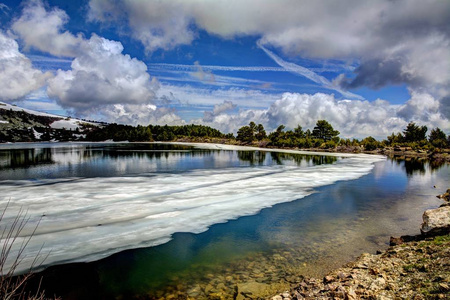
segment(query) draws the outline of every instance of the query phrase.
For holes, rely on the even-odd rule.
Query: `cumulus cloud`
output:
[[[31,47],[51,54],[57,56],[75,57],[80,52],[80,45],[84,42],[83,37],[80,33],[76,36],[69,32],[64,30],[64,26],[69,20],[68,15],[62,10],[58,8],[51,8],[48,11],[41,0],[29,0],[25,5],[20,17],[13,22],[12,26],[12,30],[22,38],[27,48]]]
[[[190,44],[196,35],[194,31],[190,28],[191,22],[191,16],[183,11],[184,6],[183,1],[118,1],[101,0],[99,1],[90,1],[89,6],[89,12],[88,16],[91,21],[115,25],[123,20],[132,30],[132,34],[135,39],[140,40],[148,52],[152,52],[158,49],[163,49],[167,50],[179,45]]]
[[[320,93],[312,94],[285,93],[267,109],[253,109],[241,110],[235,115],[209,112],[210,118],[195,121],[213,126],[227,132],[236,132],[238,128],[247,124],[251,121],[263,124],[267,130],[272,131],[282,124],[291,130],[300,124],[304,128],[312,129],[318,120],[324,119],[329,121],[333,126],[341,132],[341,137],[365,137],[370,135],[380,139],[385,138],[393,132],[399,132],[403,130],[409,121],[414,121],[432,128],[438,127],[448,132],[450,128],[449,121],[438,112],[439,102],[430,95],[413,91],[411,99],[403,105],[392,105],[387,101],[380,99],[372,102],[360,100],[338,100],[332,95]]]
[[[398,115],[407,121],[415,121],[421,124],[425,124],[430,127],[440,127],[448,132],[450,128],[449,121],[449,115],[445,113],[447,108],[442,108],[442,102],[435,98],[431,95],[425,92],[411,90],[411,98],[403,105],[402,105],[398,111]]]
[[[120,42],[109,40],[93,34],[90,39],[86,39],[80,34],[76,35],[64,30],[65,24],[69,21],[69,17],[63,10],[56,8],[47,8],[41,0],[31,0],[25,4],[22,15],[12,23],[12,30],[20,36],[28,48],[34,48],[58,56],[72,57],[71,69],[65,71],[60,69],[56,71],[56,76],[48,81],[48,87],[47,92],[50,97],[56,99],[58,104],[67,109],[71,109],[76,114],[82,114],[97,109],[102,106],[117,104],[148,104],[154,97],[154,92],[158,87],[157,79],[151,79],[147,71],[147,67],[143,62],[123,53],[124,47]]]
[[[10,101],[17,100],[25,96],[31,92],[40,88],[45,84],[46,80],[52,76],[52,74],[48,72],[44,73],[39,70],[33,68],[31,61],[19,51],[18,43],[12,38],[0,30],[0,100],[5,101]]]
[[[160,107],[150,104],[116,104],[114,105],[104,107],[99,111],[97,113],[103,121],[121,123],[121,124],[142,125],[156,124],[163,125],[167,124],[174,125],[184,125],[185,123],[176,113],[174,110],[166,107]]]
[[[214,117],[224,113],[232,111],[238,106],[231,101],[229,101],[225,100],[223,103],[214,105],[214,107],[212,111],[205,111],[204,114],[203,121],[209,122],[215,119],[214,118]]]
[[[136,104],[149,102],[154,96],[153,87],[151,83],[150,76],[147,72],[147,68],[144,63],[127,55],[122,54],[123,48],[121,42],[110,41],[94,34],[90,39],[83,44],[81,53],[75,58],[71,65],[71,70],[65,71],[59,70],[54,78],[49,80],[48,91],[48,95],[57,99],[58,103],[64,107],[73,108],[77,111],[84,111],[104,105],[123,103]]]

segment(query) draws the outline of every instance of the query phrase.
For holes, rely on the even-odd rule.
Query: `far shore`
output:
[[[160,141],[156,141],[152,143],[161,143],[182,144],[196,146],[214,145],[215,149],[232,150],[251,150],[268,151],[292,153],[303,154],[318,154],[322,155],[326,154],[332,156],[339,156],[351,154],[362,154],[379,155],[392,158],[407,159],[415,158],[422,159],[427,159],[435,161],[450,163],[450,149],[443,149],[439,152],[429,152],[421,150],[416,151],[408,147],[394,147],[372,150],[374,151],[367,151],[358,146],[350,147],[344,147],[340,146],[332,149],[310,148],[296,148],[282,147],[284,148],[269,146],[263,142],[255,142],[251,144],[246,144],[240,143],[234,140],[222,139],[177,139],[179,140],[166,142]]]
[[[55,144],[64,143],[77,143],[81,144],[86,143],[143,143],[166,144],[176,144],[213,149],[228,150],[261,151],[281,152],[299,154],[341,156],[351,156],[357,154],[377,155],[391,158],[404,159],[425,159],[442,163],[450,163],[450,149],[442,149],[433,152],[421,150],[414,150],[409,147],[390,147],[369,151],[357,146],[339,146],[335,148],[328,149],[316,148],[304,148],[278,147],[268,146],[266,142],[241,143],[235,140],[215,138],[181,138],[171,141],[144,141],[140,142],[118,141],[107,140],[103,141],[59,141],[37,142],[26,142],[0,143],[0,145],[13,145],[41,143]]]

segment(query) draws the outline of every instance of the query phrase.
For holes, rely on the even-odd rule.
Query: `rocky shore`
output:
[[[420,235],[414,236],[391,237],[390,246],[386,251],[380,251],[376,254],[363,254],[356,260],[330,273],[322,279],[306,278],[289,291],[284,292],[272,297],[271,300],[306,299],[411,299],[450,299],[450,188],[446,193],[438,197],[446,202],[439,208],[425,211]]]

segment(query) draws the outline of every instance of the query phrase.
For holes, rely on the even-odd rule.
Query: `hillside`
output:
[[[101,126],[101,124],[82,120],[45,113],[35,111],[0,102],[0,142],[23,142],[46,141],[75,141],[84,139],[86,131],[91,128]]]

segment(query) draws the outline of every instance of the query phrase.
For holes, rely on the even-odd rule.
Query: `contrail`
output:
[[[207,65],[201,65],[203,70],[212,71],[239,72],[237,71],[252,72],[290,72],[282,67],[251,66],[229,66]],[[158,63],[152,63],[148,65],[149,69],[154,70],[164,70],[185,71],[190,72],[195,71],[198,67],[195,65],[178,64]],[[333,66],[325,66],[327,67],[316,68],[312,68],[308,70],[314,70],[319,72],[323,72],[328,71],[335,72],[342,69],[341,67]]]
[[[285,68],[275,67],[264,67],[256,66],[252,67],[236,66],[227,66],[205,65],[201,65],[203,70],[214,71],[239,71],[262,72],[270,71],[277,72],[286,72]],[[176,64],[158,63],[149,64],[149,68],[156,69],[168,69],[175,70],[190,71],[195,70],[199,67],[195,65]]]
[[[362,96],[343,90],[336,86],[332,84],[329,80],[322,76],[315,73],[309,69],[290,62],[285,61],[274,53],[263,46],[259,40],[256,45],[262,49],[265,53],[279,65],[287,71],[296,75],[300,75],[309,79],[314,82],[318,83],[323,87],[329,89],[334,90],[346,97],[363,100],[364,99]]]

